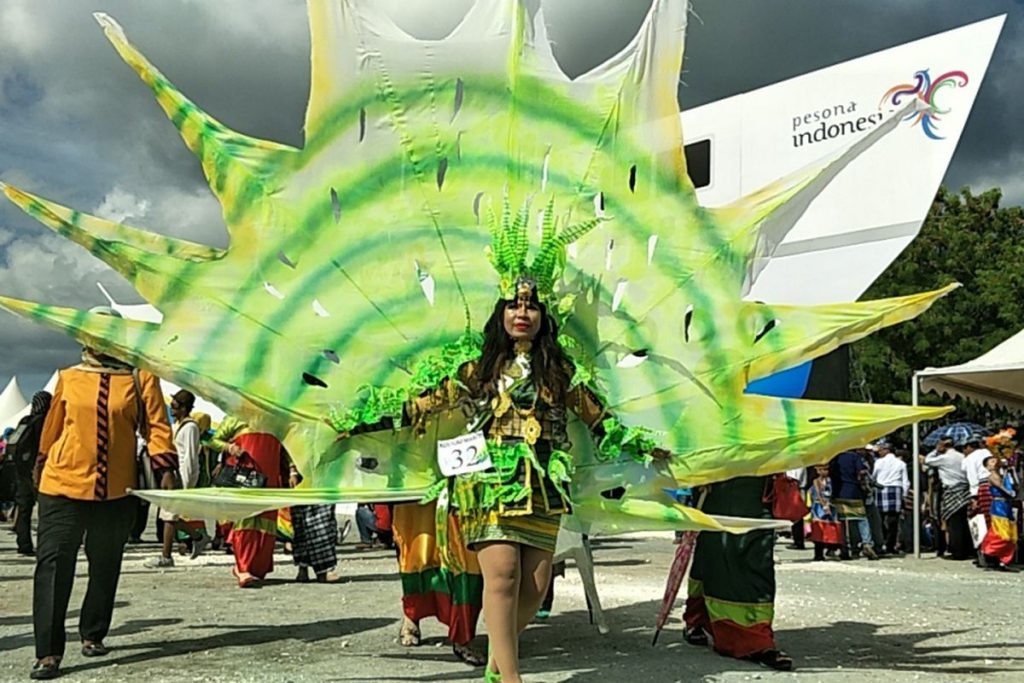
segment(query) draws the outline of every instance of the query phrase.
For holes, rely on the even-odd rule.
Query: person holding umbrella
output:
[[[936,515],[944,523],[948,537],[948,545],[950,552],[950,559],[957,560],[969,559],[971,554],[971,543],[967,520],[967,511],[971,498],[966,475],[963,467],[964,455],[954,447],[952,439],[947,437],[939,440],[935,449],[923,458],[925,466],[936,469],[942,488]]]
[[[972,436],[979,435],[983,438],[991,431],[976,423],[966,422],[958,422],[938,427],[927,434],[921,442],[924,447],[931,449],[936,448],[940,440],[949,439],[960,448]]]

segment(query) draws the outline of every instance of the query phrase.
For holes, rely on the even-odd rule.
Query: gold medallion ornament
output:
[[[541,436],[542,432],[541,424],[534,415],[530,415],[523,423],[523,437],[527,444],[533,446]]]
[[[493,413],[495,417],[500,417],[507,413],[513,404],[508,393],[503,392],[492,400]]]

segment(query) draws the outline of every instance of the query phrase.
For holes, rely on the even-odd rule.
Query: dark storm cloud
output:
[[[123,25],[131,40],[191,99],[222,122],[244,133],[293,145],[301,144],[304,106],[309,87],[307,18],[300,0],[1,0],[0,5],[0,178],[71,206],[163,232],[222,245],[225,237],[218,206],[206,189],[199,167],[153,100],[151,93],[116,55],[91,17],[93,11],[108,12]],[[1024,158],[1024,136],[1017,133],[1023,96],[1017,82],[1024,68],[1020,3],[1008,0],[879,2],[875,0],[694,0],[680,89],[680,105],[692,107],[1003,12],[1010,15],[947,179],[951,185],[1004,186],[1011,201],[1024,201],[1024,182],[1016,178]],[[55,237],[5,202],[0,202],[0,293],[85,308],[102,302],[94,282],[100,281],[125,302],[138,301],[128,284],[78,247]],[[556,57],[569,75],[580,75],[629,43],[650,7],[650,0],[545,0],[543,4]],[[63,337],[0,313],[0,385],[11,373],[46,378],[54,366],[74,361],[76,345]],[[371,0],[392,10],[398,24],[428,37],[441,37],[455,26],[472,0]]]

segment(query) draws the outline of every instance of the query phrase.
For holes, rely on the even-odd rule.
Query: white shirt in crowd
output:
[[[908,476],[906,463],[890,451],[884,456],[876,460],[874,464],[873,477],[879,487],[901,487],[905,496],[910,491],[910,484]]]
[[[970,490],[970,494],[973,496],[977,495],[980,483],[988,480],[989,474],[984,465],[984,461],[993,454],[986,448],[981,448],[975,450],[964,458],[962,467],[967,479]]]
[[[179,458],[179,471],[183,488],[195,488],[198,482],[200,470],[199,462],[200,444],[200,432],[198,424],[193,420],[187,419],[175,424],[174,433],[174,442]]]
[[[786,476],[797,481],[802,489],[807,487],[806,474],[808,468],[801,467],[785,471]]]
[[[937,469],[942,485],[948,487],[969,483],[963,467],[965,455],[953,448],[949,448],[941,454],[934,450],[925,457],[925,465]]]

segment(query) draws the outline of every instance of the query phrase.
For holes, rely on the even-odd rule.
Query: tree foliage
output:
[[[929,367],[940,367],[967,362],[1017,333],[1024,325],[1024,210],[1020,207],[1000,208],[1001,191],[995,188],[974,196],[966,187],[959,194],[940,188],[920,233],[866,293],[864,299],[888,297],[937,288],[956,280],[963,285],[916,319],[881,331],[854,344],[851,349],[864,371],[874,401],[884,403],[910,403],[912,372]],[[1006,420],[1005,414],[959,400],[955,419],[985,423]],[[922,404],[941,404],[949,401],[933,394],[921,395]]]

